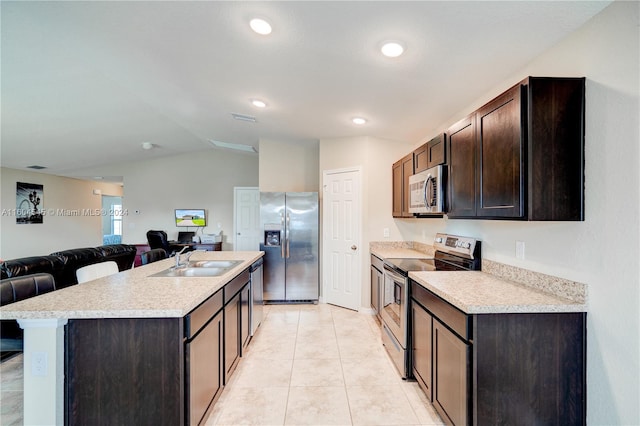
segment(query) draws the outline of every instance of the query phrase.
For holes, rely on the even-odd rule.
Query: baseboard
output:
[[[360,307],[358,311],[359,312],[365,314],[371,315],[375,315],[376,313],[374,309],[369,307]]]

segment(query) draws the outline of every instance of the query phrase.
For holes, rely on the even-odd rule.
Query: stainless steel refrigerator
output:
[[[314,302],[318,300],[319,292],[318,249],[319,229],[318,192],[260,192],[260,220],[263,233],[260,249],[265,252],[263,270],[263,292],[265,302]]]

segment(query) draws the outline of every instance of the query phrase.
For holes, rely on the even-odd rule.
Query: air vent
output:
[[[231,143],[213,140],[209,140],[210,143],[217,147],[247,152],[257,153],[256,148],[250,145]]]
[[[257,121],[256,117],[252,116],[234,113],[231,113],[232,117],[237,120],[245,121],[250,122],[257,122]]]
[[[30,166],[25,167],[27,168],[37,170],[45,169],[48,167],[36,165],[32,165]]]

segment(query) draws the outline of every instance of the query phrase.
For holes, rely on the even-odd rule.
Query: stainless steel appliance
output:
[[[317,302],[319,295],[318,242],[319,213],[317,192],[260,192],[260,223],[265,235],[259,249],[265,252],[263,269],[264,283],[263,297],[265,302]]]
[[[384,260],[384,282],[381,300],[382,339],[386,350],[403,378],[411,378],[411,343],[409,337],[409,313],[410,288],[408,275],[410,271],[450,271],[481,270],[481,242],[472,238],[449,235],[438,233],[434,241],[435,254],[434,258],[424,259],[388,258]]]
[[[439,165],[409,177],[409,212],[418,215],[441,214],[445,213],[444,195],[446,167]]]
[[[261,323],[263,318],[263,259],[261,258],[253,263],[250,268],[250,295],[251,299],[250,320],[251,326],[250,335],[253,337],[258,327]]]

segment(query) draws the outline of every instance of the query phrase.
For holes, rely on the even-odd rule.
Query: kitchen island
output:
[[[151,276],[175,265],[174,259],[168,259],[12,304],[0,309],[0,319],[17,319],[24,331],[24,424],[88,424],[141,423],[154,424],[187,424],[191,418],[188,399],[191,367],[189,342],[197,336],[214,335],[221,339],[224,313],[230,318],[229,325],[241,324],[240,300],[248,281],[248,267],[262,256],[262,252],[195,252],[190,260],[237,260],[242,261],[217,277],[157,277]],[[221,377],[228,372],[227,366],[221,364]],[[219,356],[222,342],[217,340]]]

